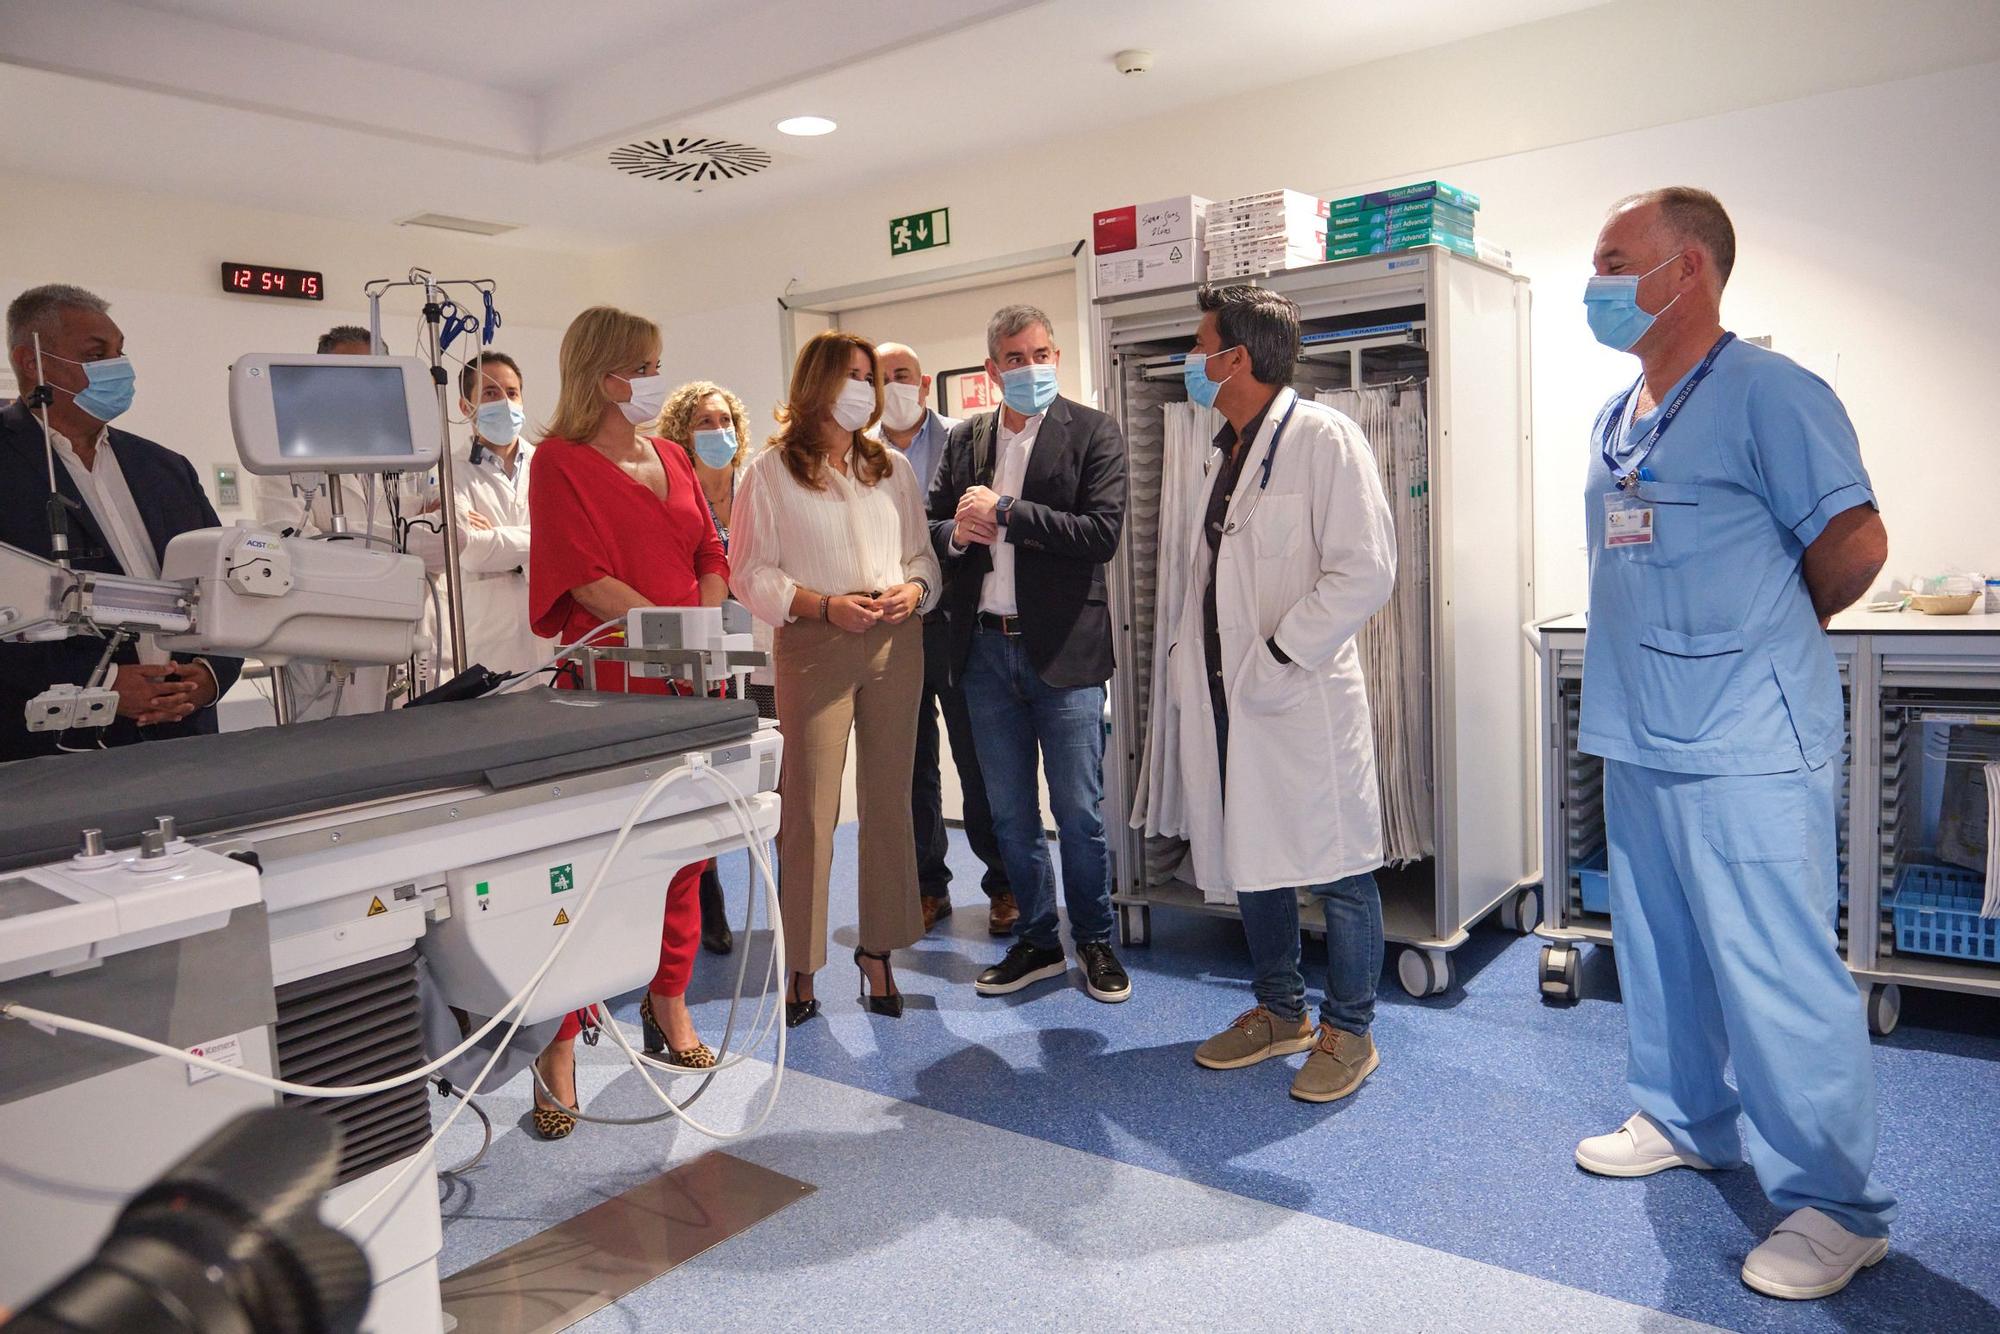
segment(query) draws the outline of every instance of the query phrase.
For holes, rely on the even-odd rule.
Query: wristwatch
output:
[[[1012,508],[1016,499],[1010,495],[999,497],[996,503],[995,510],[996,523],[1001,527],[1006,527],[1009,522]]]

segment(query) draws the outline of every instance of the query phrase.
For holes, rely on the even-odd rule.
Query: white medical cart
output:
[[[1835,618],[1829,631],[1842,676],[1849,725],[1840,824],[1839,946],[1866,998],[1870,1030],[1887,1035],[1899,1020],[1902,984],[2000,996],[2000,922],[1977,918],[1983,875],[1942,862],[1936,854],[1935,793],[1947,766],[1976,762],[1936,743],[1965,735],[2000,734],[2000,618],[1850,611]],[[1574,615],[1539,623],[1531,631],[1540,659],[1542,838],[1547,910],[1538,982],[1545,1000],[1574,1001],[1578,994],[1579,947],[1585,943],[1615,945],[1613,924],[1601,896],[1603,830],[1601,761],[1576,751],[1586,618]]]
[[[1467,926],[1494,911],[1524,933],[1540,919],[1533,867],[1532,663],[1518,629],[1531,618],[1532,510],[1529,390],[1529,285],[1522,275],[1438,248],[1422,248],[1238,278],[1283,294],[1299,304],[1305,352],[1296,384],[1302,394],[1367,385],[1410,384],[1426,396],[1429,496],[1430,654],[1410,707],[1429,711],[1435,854],[1379,874],[1387,939],[1401,945],[1398,978],[1413,996],[1440,994],[1452,984],[1450,953],[1468,938]],[[1110,689],[1105,814],[1114,860],[1114,895],[1126,944],[1145,944],[1155,906],[1235,914],[1180,877],[1185,845],[1135,832],[1127,823],[1141,779],[1150,716],[1166,404],[1184,401],[1180,365],[1200,322],[1191,285],[1096,300],[1095,381],[1126,439],[1131,489],[1125,535],[1109,581],[1119,666]],[[1307,930],[1324,930],[1316,903],[1301,905]]]

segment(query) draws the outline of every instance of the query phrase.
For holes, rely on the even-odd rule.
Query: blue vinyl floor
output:
[[[1742,1255],[1779,1219],[1749,1173],[1674,1172],[1630,1183],[1591,1178],[1571,1163],[1575,1140],[1623,1122],[1623,1019],[1610,955],[1586,953],[1581,1004],[1547,1008],[1535,993],[1537,942],[1483,926],[1456,955],[1456,983],[1443,997],[1410,1000],[1385,972],[1375,1033],[1383,1065],[1358,1096],[1329,1108],[1296,1103],[1285,1094],[1296,1059],[1220,1074],[1193,1065],[1193,1046],[1249,1004],[1241,929],[1233,920],[1156,910],[1151,947],[1122,952],[1136,987],[1128,1004],[1104,1007],[1082,993],[1076,974],[1001,1000],[977,997],[970,981],[1003,947],[987,938],[976,864],[954,834],[958,913],[896,961],[909,1012],[900,1022],[870,1017],[854,1002],[852,827],[835,860],[833,963],[818,978],[827,1017],[792,1032],[788,1068],[811,1078],[787,1085],[783,1126],[810,1125],[815,1098],[849,1118],[894,1118],[896,1138],[830,1136],[801,1157],[796,1132],[730,1147],[830,1189],[847,1172],[886,1171],[887,1190],[843,1205],[904,1235],[892,1255],[831,1235],[843,1214],[787,1211],[587,1322],[587,1329],[666,1328],[643,1313],[659,1302],[676,1327],[810,1327],[813,1320],[754,1313],[743,1290],[719,1278],[754,1251],[760,1281],[847,1294],[820,1298],[818,1328],[992,1328],[1004,1312],[953,1306],[933,1286],[1006,1282],[1007,1265],[1053,1244],[1065,1291],[1099,1294],[1071,1320],[1023,1308],[1042,1327],[1269,1327],[1286,1315],[1313,1329],[1669,1328],[1619,1316],[1635,1308],[1736,1330],[2000,1330],[2000,1003],[1907,989],[1902,1027],[1875,1045],[1882,1124],[1880,1171],[1902,1204],[1889,1259],[1827,1302],[1788,1305],[1751,1294],[1736,1277]],[[503,1133],[494,1163],[447,1193],[445,1271],[454,1271],[705,1146],[683,1131],[669,1148],[589,1125],[561,1145],[536,1144],[512,1122],[527,1105],[523,1079],[494,1094]],[[1035,1196],[1077,1178],[1080,1163],[1109,1182],[1096,1193],[1141,1202],[1091,1224],[1115,1232],[1115,1243],[1066,1249],[1034,1222]],[[1147,1275],[1161,1256],[1133,1239],[1157,1234],[1187,1248],[1264,1238],[1263,1250],[1226,1252],[1223,1272],[1285,1294],[1208,1309],[1185,1268]],[[625,1116],[646,1109],[634,1075],[609,1063],[605,1044],[581,1076],[589,1106]],[[702,956],[692,996],[705,1036],[718,1037],[735,961]],[[718,1120],[757,1100],[758,1072],[712,1100]],[[941,1215],[903,1226],[898,1171]],[[724,860],[732,918],[742,920],[745,873],[742,856]],[[1341,1264],[1403,1275],[1387,1287],[1356,1287]],[[935,1204],[958,1191],[995,1227],[964,1227],[968,1204]],[[761,929],[749,945],[761,963],[770,941]],[[559,1173],[511,1168],[563,1162]],[[845,1259],[829,1277],[825,1248]],[[635,996],[619,1012],[636,1026]],[[863,1166],[886,1150],[890,1168]]]

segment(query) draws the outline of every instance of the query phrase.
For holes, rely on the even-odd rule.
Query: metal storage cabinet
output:
[[[1381,874],[1386,937],[1406,947],[1398,960],[1399,979],[1413,995],[1435,994],[1451,985],[1450,952],[1466,939],[1468,926],[1496,908],[1524,933],[1540,919],[1533,879],[1532,666],[1518,629],[1531,618],[1532,533],[1529,392],[1529,287],[1519,275],[1439,249],[1428,248],[1293,269],[1246,280],[1289,296],[1300,306],[1307,352],[1298,386],[1303,393],[1389,382],[1423,382],[1428,412],[1430,647],[1423,706],[1431,722],[1435,854]],[[1174,877],[1182,847],[1129,828],[1149,724],[1164,438],[1163,403],[1184,401],[1178,368],[1200,321],[1190,286],[1096,301],[1094,365],[1105,409],[1121,422],[1129,453],[1132,504],[1110,587],[1120,666],[1111,684],[1105,803],[1123,940],[1145,943],[1154,906],[1234,913],[1233,906],[1206,903],[1200,888]],[[1307,903],[1303,915],[1309,929],[1323,930],[1316,905]]]
[[[1841,813],[1839,947],[1867,997],[1870,1028],[1879,1035],[1893,1031],[1899,1017],[1901,983],[2000,996],[2000,964],[1898,950],[1893,896],[1900,873],[1931,860],[1923,840],[1923,729],[1975,722],[2000,727],[2000,630],[1981,617],[1931,617],[1913,612],[1882,614],[1852,611],[1835,618],[1829,632],[1844,683],[1849,723]],[[1574,614],[1533,627],[1540,663],[1542,835],[1547,911],[1538,983],[1546,1000],[1576,999],[1578,948],[1584,942],[1615,945],[1611,917],[1584,909],[1580,881],[1593,850],[1602,847],[1601,762],[1577,752],[1575,720],[1586,640],[1585,619]]]

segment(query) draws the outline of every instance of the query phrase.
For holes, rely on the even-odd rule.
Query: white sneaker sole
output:
[[[1281,1040],[1246,1057],[1226,1061],[1203,1057],[1197,1052],[1194,1058],[1197,1064],[1210,1070],[1230,1070],[1246,1068],[1272,1058],[1292,1055],[1311,1050],[1317,1039],[1317,1033],[1298,1038]]]
[[[1741,1278],[1745,1285],[1766,1296],[1786,1300],[1812,1300],[1826,1297],[1842,1291],[1860,1270],[1876,1265],[1887,1256],[1889,1244],[1887,1238],[1879,1238],[1850,1265],[1835,1277],[1823,1283],[1808,1287],[1796,1287],[1757,1276],[1746,1264],[1741,1271]]]
[[[1115,991],[1101,990],[1089,982],[1086,974],[1085,991],[1095,1000],[1109,1004],[1121,1003],[1129,999],[1132,994],[1132,988],[1129,982],[1122,990]]]
[[[993,984],[975,981],[975,990],[978,994],[992,996],[1012,994],[1043,980],[1063,976],[1068,971],[1068,960],[1051,963],[1028,973],[1011,983]]]
[[[1615,1163],[1592,1159],[1579,1146],[1574,1155],[1576,1164],[1584,1170],[1596,1175],[1612,1178],[1631,1179],[1646,1177],[1677,1168],[1685,1168],[1705,1172],[1718,1170],[1701,1160],[1678,1156],[1653,1160],[1642,1164]]]

